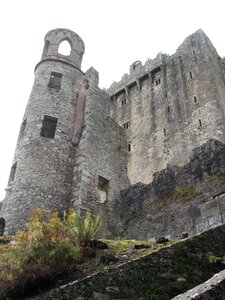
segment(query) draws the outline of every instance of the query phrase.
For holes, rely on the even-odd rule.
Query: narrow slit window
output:
[[[192,79],[193,78],[192,73],[191,71],[189,74],[190,75],[190,79]]]
[[[127,103],[126,98],[125,98],[121,100],[121,104],[122,106],[126,104]]]
[[[62,75],[63,75],[62,73],[52,72],[51,73],[51,74],[48,86],[51,88],[58,89],[62,88],[61,87]]]
[[[165,93],[165,97],[167,98],[167,93]]]
[[[169,115],[170,112],[170,106],[167,106],[167,111]]]
[[[109,188],[109,180],[99,175],[98,178],[98,192],[101,204],[102,203],[103,203],[107,200]]]
[[[129,122],[124,123],[123,126],[122,124],[123,128],[128,129],[130,125]]]
[[[49,138],[53,138],[55,137],[55,133],[57,125],[58,118],[57,120],[57,118],[45,115],[44,118],[41,131],[41,136]]]
[[[193,48],[192,52],[194,56],[195,54],[195,50]]]
[[[194,102],[197,103],[197,99],[195,95],[194,98]]]
[[[16,173],[17,166],[17,162],[12,165],[10,173],[8,182],[8,186],[9,186],[14,182]]]
[[[202,126],[202,122],[200,118],[199,120],[199,126],[201,127]]]
[[[132,144],[128,143],[127,148],[128,152],[132,151],[131,150],[131,145]]]
[[[166,136],[166,129],[164,127],[164,136]]]

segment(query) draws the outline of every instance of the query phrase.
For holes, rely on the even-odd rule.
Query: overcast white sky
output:
[[[190,0],[186,1],[178,0],[65,0],[6,0],[0,2],[0,27],[1,45],[0,50],[1,64],[0,79],[1,85],[0,118],[1,137],[0,158],[0,201],[4,198],[6,186],[13,157],[18,133],[24,110],[32,87],[34,66],[40,59],[42,53],[44,36],[49,30],[61,27],[71,29],[80,35],[84,42],[86,47],[82,68],[84,72],[91,66],[98,70],[100,75],[100,87],[108,87],[114,80],[117,81],[129,70],[129,66],[136,60],[140,60],[144,63],[149,58],[154,58],[160,50],[165,53],[172,54],[185,38],[201,27],[211,40],[221,56],[225,56],[225,0]]]

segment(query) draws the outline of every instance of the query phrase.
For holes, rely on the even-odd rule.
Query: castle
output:
[[[109,222],[114,209],[114,205],[121,197],[121,191],[129,191],[130,187],[141,182],[142,190],[154,180],[156,174],[173,165],[180,167],[187,165],[194,149],[212,139],[224,142],[225,122],[225,63],[203,31],[199,30],[185,39],[172,56],[159,53],[155,59],[147,61],[143,66],[139,60],[130,65],[130,73],[124,75],[120,82],[113,83],[107,91],[98,88],[98,72],[92,67],[84,73],[80,68],[85,48],[84,41],[75,33],[66,29],[55,29],[46,34],[42,58],[35,68],[35,79],[22,122],[8,183],[7,192],[0,211],[0,234],[12,234],[16,228],[24,228],[28,217],[34,209],[41,208],[62,212],[72,207],[82,212],[87,210],[105,216],[105,223]],[[66,56],[59,53],[58,48],[63,41],[67,41],[71,48],[70,55]]]

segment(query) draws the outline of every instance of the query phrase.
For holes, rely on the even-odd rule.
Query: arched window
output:
[[[0,218],[0,236],[3,236],[4,235],[5,223],[5,219],[4,218]]]
[[[65,40],[63,41],[59,44],[58,53],[63,55],[65,56],[69,56],[71,51],[71,46],[69,42],[67,41],[69,40]]]

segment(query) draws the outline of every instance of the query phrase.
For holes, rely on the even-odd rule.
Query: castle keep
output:
[[[110,222],[119,222],[119,217],[123,218],[129,192],[136,183],[142,192],[148,190],[142,198],[150,202],[156,200],[158,181],[151,191],[149,184],[166,172],[170,178],[175,178],[179,172],[188,175],[191,180],[177,180],[179,186],[201,180],[222,170],[225,162],[223,145],[216,141],[208,142],[206,148],[210,150],[209,167],[194,181],[189,172],[177,171],[184,166],[188,166],[191,157],[194,162],[193,150],[213,139],[224,143],[225,121],[225,88],[224,61],[218,55],[215,48],[203,31],[199,30],[187,38],[172,56],[159,53],[155,59],[147,61],[143,66],[139,60],[131,65],[129,74],[125,74],[120,82],[115,83],[105,92],[98,87],[98,72],[92,67],[84,73],[80,68],[85,48],[83,41],[76,33],[66,29],[56,29],[47,33],[41,61],[35,66],[35,79],[22,122],[8,184],[7,192],[0,211],[0,234],[12,234],[16,228],[24,228],[27,219],[34,209],[41,208],[62,212],[73,207],[80,211],[90,210],[95,214],[101,214],[105,220],[105,233],[110,231]],[[66,56],[59,53],[58,48],[63,41],[68,41],[71,48],[70,55]],[[169,180],[170,184],[165,184],[162,189],[178,186]],[[124,217],[130,215],[128,204]],[[155,229],[151,228],[151,235],[155,235]],[[215,148],[219,154],[214,156]],[[199,167],[203,164],[200,158]],[[135,206],[141,203],[138,199]],[[145,227],[150,226],[150,220]],[[191,163],[190,170],[194,168]],[[166,230],[172,226],[167,225]]]

